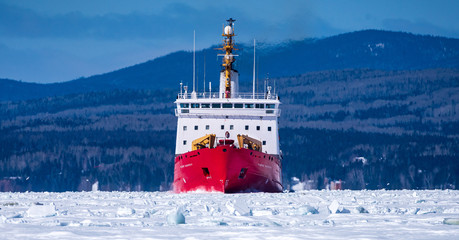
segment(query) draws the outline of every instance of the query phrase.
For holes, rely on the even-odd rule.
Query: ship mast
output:
[[[231,18],[225,21],[227,21],[227,26],[225,26],[222,36],[226,38],[223,41],[223,48],[219,49],[225,51],[225,53],[222,66],[224,67],[226,81],[225,82],[225,92],[224,97],[227,98],[231,98],[231,80],[232,64],[235,60],[233,57],[232,50],[238,50],[234,48],[233,36],[234,37],[235,36],[234,31],[234,24],[233,24],[236,20]]]

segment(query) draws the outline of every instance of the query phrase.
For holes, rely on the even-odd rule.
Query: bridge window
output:
[[[183,140],[183,145],[186,145],[187,143],[187,141],[185,140]]]
[[[270,127],[268,127],[268,131],[271,131],[273,129]]]
[[[256,129],[258,132],[260,130],[260,126],[257,126]]]
[[[234,103],[234,108],[243,108],[243,104],[240,104],[236,103],[235,105]]]
[[[245,108],[253,108],[254,106],[254,104],[245,104]]]
[[[198,126],[196,124],[194,127],[194,130],[198,130]]]
[[[210,104],[203,104],[205,103],[201,104],[201,108],[210,108]]]
[[[181,103],[180,106],[182,108],[189,108],[189,104],[187,103]]]
[[[200,106],[199,105],[201,104],[197,103],[192,103],[191,106],[191,108],[199,108]]]
[[[183,126],[183,131],[186,131],[187,130],[187,126]]]
[[[270,109],[268,108],[273,109],[275,108],[275,104],[266,104],[266,108]]]
[[[232,104],[230,103],[226,103],[222,104],[223,108],[232,108]]]
[[[221,104],[219,103],[213,103],[212,106],[212,108],[221,108]]]
[[[263,109],[264,108],[264,104],[255,104],[255,108]]]
[[[249,130],[249,125],[245,125],[245,130]]]
[[[266,141],[262,141],[264,142],[261,144],[266,145]]]
[[[206,125],[206,130],[209,130],[210,126],[208,125]]]
[[[233,130],[234,129],[234,125],[230,125],[230,130]]]

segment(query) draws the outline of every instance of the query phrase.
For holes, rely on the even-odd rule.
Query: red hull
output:
[[[279,157],[247,149],[238,149],[231,145],[221,145],[212,149],[206,148],[189,152],[179,155],[175,159],[174,184],[174,191],[178,193],[193,191],[212,191],[228,193],[249,192],[281,192],[283,188],[281,182],[281,166]]]

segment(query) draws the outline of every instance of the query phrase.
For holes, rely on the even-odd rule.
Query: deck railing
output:
[[[236,94],[232,94],[231,99],[266,99],[273,100],[278,99],[278,98],[277,94],[267,93],[256,93],[255,95],[252,93],[240,93]],[[197,94],[189,93],[179,93],[177,97],[179,99],[217,99],[224,98],[223,94],[223,92],[221,97],[220,98],[219,93],[195,93]]]

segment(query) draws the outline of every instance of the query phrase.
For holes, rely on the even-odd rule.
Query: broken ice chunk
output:
[[[34,205],[30,207],[27,211],[27,216],[30,217],[51,217],[56,215],[56,209],[54,204],[50,204],[52,205]]]
[[[91,220],[87,219],[84,220],[80,222],[80,225],[83,226],[88,227],[89,226],[93,226],[93,224]]]
[[[351,212],[347,209],[346,209],[338,203],[339,202],[335,200],[328,206],[329,211],[333,214],[338,213],[349,213]]]
[[[130,208],[125,207],[121,207],[117,209],[117,214],[115,214],[119,217],[125,217],[133,215],[135,212],[135,210]]]
[[[252,212],[245,202],[245,201],[239,198],[234,201],[235,202],[229,201],[225,204],[225,205],[230,212],[230,213],[235,215],[238,216],[252,216]]]
[[[167,223],[171,225],[184,224],[185,224],[185,217],[180,209],[176,209],[167,215]]]
[[[459,218],[445,218],[443,222],[444,224],[451,225],[459,225]]]
[[[308,215],[317,214],[319,213],[317,209],[309,205],[305,205],[301,207],[298,210],[301,216],[302,215]]]
[[[254,210],[253,212],[252,210],[252,215],[255,216],[269,216],[273,215],[273,211],[271,210]]]
[[[361,206],[358,206],[356,207],[354,212],[357,213],[369,213],[365,208]]]

